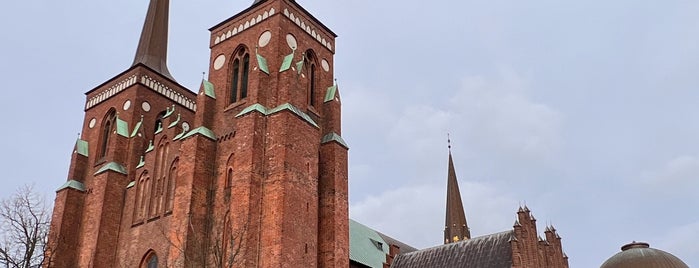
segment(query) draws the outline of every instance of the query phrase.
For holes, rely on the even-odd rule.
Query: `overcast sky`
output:
[[[538,220],[540,233],[547,223],[553,223],[560,232],[572,267],[596,267],[632,240],[649,242],[653,247],[671,252],[691,266],[699,266],[699,90],[699,1],[588,0],[584,1],[525,0],[453,1],[338,0],[332,1],[298,1],[337,34],[335,68],[343,100],[343,136],[350,145],[350,217],[419,248],[440,244],[443,234],[447,163],[446,135],[451,132],[454,158],[467,217],[473,236],[511,229],[519,204],[527,204]],[[1,196],[10,196],[19,185],[32,183],[52,201],[56,190],[66,179],[71,151],[83,121],[84,93],[131,66],[148,1],[37,1],[5,1],[0,11],[0,79],[3,83],[1,112],[4,126],[0,142]],[[169,64],[172,75],[184,86],[197,90],[203,72],[209,70],[208,28],[248,7],[251,1],[172,1]]]

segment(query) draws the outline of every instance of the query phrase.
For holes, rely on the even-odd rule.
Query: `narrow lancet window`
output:
[[[241,91],[240,98],[242,99],[247,97],[248,82],[249,70],[250,55],[246,53],[243,59],[243,69],[242,76]]]
[[[238,91],[239,79],[240,65],[240,61],[239,59],[235,59],[233,63],[233,67],[231,85],[230,103],[235,103],[237,100]]]

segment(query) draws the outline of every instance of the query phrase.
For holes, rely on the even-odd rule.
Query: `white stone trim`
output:
[[[85,108],[86,110],[91,108],[107,99],[116,94],[133,85],[137,82],[137,75],[132,75],[126,79],[121,82],[116,84],[91,98],[87,100]]]
[[[237,26],[230,26],[230,29],[224,29],[221,35],[216,37],[214,41],[214,46],[230,38],[259,23],[267,19],[276,13],[276,9],[272,8],[261,12],[256,16],[254,16],[249,20],[245,22],[241,22],[241,24]]]
[[[91,108],[135,84],[139,82],[145,86],[190,110],[196,111],[196,105],[195,101],[181,94],[166,86],[162,83],[146,75],[141,76],[140,81],[136,75],[132,75],[126,79],[105,90],[91,98],[87,100],[85,108],[86,110]]]

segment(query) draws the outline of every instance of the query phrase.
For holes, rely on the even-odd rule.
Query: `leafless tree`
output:
[[[34,192],[33,186],[25,185],[17,190],[13,196],[0,201],[0,245],[0,263],[3,267],[20,268],[29,268],[38,267],[48,258],[45,254],[47,247],[47,237],[50,227],[50,214],[42,196]]]

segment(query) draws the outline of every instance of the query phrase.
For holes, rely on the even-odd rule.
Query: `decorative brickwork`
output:
[[[209,81],[203,82],[198,95],[173,80],[166,66],[168,0],[152,0],[134,66],[87,93],[84,127],[72,161],[66,185],[57,191],[49,243],[55,256],[51,265],[58,267],[143,267],[154,262],[163,267],[348,267],[349,257],[347,174],[347,146],[341,136],[339,91],[335,88],[332,101],[323,102],[326,92],[317,89],[333,87],[334,79],[331,69],[333,56],[331,48],[335,35],[294,1],[280,0],[257,1],[249,8],[212,29],[211,67]],[[244,57],[246,68],[237,70],[235,80],[231,59],[244,59],[234,54],[245,50],[251,57]],[[266,113],[240,113],[254,103],[264,107],[282,107]],[[290,70],[276,72],[285,57],[293,61]],[[258,57],[264,58],[271,72],[261,72]],[[232,83],[246,91],[231,98]],[[274,10],[293,10],[294,20]],[[310,71],[323,63],[323,71]],[[264,46],[257,48],[265,31]]]

